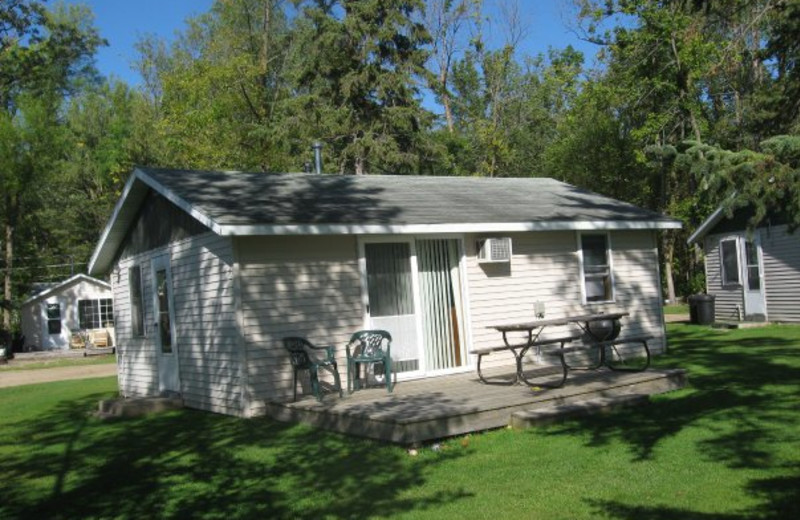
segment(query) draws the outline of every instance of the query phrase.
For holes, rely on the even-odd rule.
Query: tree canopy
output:
[[[597,66],[570,45],[534,55],[525,52],[525,38],[536,38],[524,21],[524,3],[507,0],[217,0],[209,11],[189,19],[172,43],[147,35],[138,42],[138,86],[99,76],[93,65],[95,51],[103,44],[87,7],[30,0],[0,0],[0,211],[5,308],[28,294],[32,282],[61,277],[85,263],[131,168],[136,164],[168,167],[292,172],[307,169],[314,140],[324,145],[324,170],[331,173],[511,176],[548,176],[681,218],[686,229],[662,234],[661,251],[667,297],[701,290],[703,270],[684,238],[718,205],[754,208],[751,226],[778,209],[793,228],[800,226],[800,99],[800,0],[570,0],[577,16],[570,22],[583,39],[597,45]],[[12,326],[6,311],[3,327]]]

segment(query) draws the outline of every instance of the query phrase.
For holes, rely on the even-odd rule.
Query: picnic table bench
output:
[[[628,313],[598,313],[512,324],[497,325],[490,327],[502,333],[503,345],[475,349],[469,352],[478,356],[477,363],[477,370],[480,381],[486,384],[495,384],[512,385],[521,381],[530,386],[539,386],[549,388],[557,388],[565,383],[570,369],[596,370],[604,366],[612,370],[621,371],[644,371],[650,366],[651,355],[647,343],[653,337],[645,335],[617,338],[620,328],[618,320]],[[532,348],[537,348],[540,355],[557,357],[561,371],[561,379],[556,383],[533,383],[527,378],[523,368],[523,357]],[[515,357],[515,375],[509,379],[490,379],[484,376],[480,366],[484,356],[501,351],[510,351]],[[540,340],[539,337],[546,326],[562,326],[575,323],[588,338],[582,345],[565,346],[583,337],[579,335],[572,335]],[[640,344],[644,351],[644,362],[633,367],[623,367],[624,359],[617,350],[617,346],[632,343]],[[586,367],[575,367],[568,364],[564,355],[575,352],[591,352],[597,348],[597,362]],[[593,331],[592,324],[611,321],[610,333],[603,331],[604,336],[599,336]],[[527,340],[520,343],[512,343],[508,338],[508,333],[527,333]],[[614,357],[606,355],[609,347],[622,363],[613,362]],[[546,348],[556,346],[560,348]]]

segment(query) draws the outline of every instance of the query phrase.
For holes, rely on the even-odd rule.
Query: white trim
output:
[[[687,240],[687,244],[691,245],[701,238],[704,237],[707,232],[721,220],[724,215],[723,208],[721,205],[707,218]]]
[[[656,267],[656,283],[659,306],[659,314],[661,334],[663,349],[663,354],[668,353],[668,346],[666,324],[666,320],[664,314],[664,299],[662,291],[662,281],[660,261],[659,250],[659,245],[658,238],[655,232],[651,232],[651,237],[653,245],[653,251]],[[672,302],[670,303],[674,304],[677,302]]]
[[[197,209],[191,204],[180,197],[157,182],[151,177],[138,168],[135,171],[136,176],[162,196],[171,202],[217,234],[224,235],[221,231],[222,227],[216,223],[213,219],[201,211]]]
[[[491,223],[385,224],[289,224],[282,225],[262,224],[221,224],[202,211],[161,184],[140,168],[135,168],[128,180],[92,255],[88,267],[89,273],[107,269],[122,241],[122,236],[112,237],[112,233],[117,229],[123,210],[129,210],[131,220],[137,212],[139,206],[129,209],[130,199],[135,193],[143,194],[144,190],[136,191],[135,186],[137,181],[152,189],[217,234],[222,236],[279,235],[321,235],[348,234],[355,235],[396,234],[407,235],[450,233],[458,234],[539,231],[592,230],[612,230],[681,229],[682,223],[673,219],[655,220],[592,220],[588,221],[548,220],[521,222]]]
[[[44,290],[32,296],[23,302],[21,306],[27,305],[35,302],[43,298],[47,298],[51,295],[76,281],[80,280],[99,285],[110,291],[111,291],[111,284],[108,283],[81,273],[73,276],[53,287]]]
[[[736,234],[731,235],[724,235],[719,240],[720,283],[722,288],[730,290],[737,288],[743,288],[742,259],[742,253],[740,245],[740,235]],[[723,246],[723,242],[733,242],[735,246],[735,257],[737,261],[737,282],[730,282],[726,280],[726,273]]]
[[[93,272],[100,255],[108,241],[110,233],[119,217],[122,209],[132,190],[137,178],[136,174],[139,170],[135,169],[123,188],[121,195],[115,206],[111,216],[98,241],[98,244],[89,261],[88,268],[89,273]]]
[[[587,231],[680,229],[682,224],[676,221],[538,221],[534,222],[478,223],[410,224],[387,225],[373,224],[314,224],[292,225],[219,225],[212,230],[223,236],[274,235],[333,235],[337,234],[370,235],[390,234],[396,235],[486,233],[540,231]]]
[[[611,234],[608,232],[596,231],[584,232],[580,231],[576,233],[577,239],[577,250],[580,270],[579,274],[581,290],[581,300],[583,305],[609,304],[616,303],[616,292],[613,259],[613,250],[611,240]],[[607,300],[597,301],[587,301],[583,251],[582,242],[583,235],[605,235],[606,243],[606,254],[608,265],[611,288],[611,298]]]
[[[148,337],[148,332],[145,296],[145,275],[144,260],[139,262],[132,262],[128,267],[128,288],[128,302],[130,321],[129,325],[130,329],[131,339],[139,339]],[[133,317],[134,309],[131,288],[131,271],[135,268],[139,268],[139,279],[140,303],[142,307],[141,311],[142,331],[141,335],[137,334],[133,329]],[[117,326],[115,321],[115,327]]]
[[[111,233],[120,217],[121,213],[133,191],[137,180],[174,204],[217,234],[222,236],[221,227],[207,215],[190,204],[156,181],[139,168],[135,168],[127,182],[107,224],[102,233],[97,246],[88,264],[88,272],[93,273],[97,267],[100,256],[108,245]],[[119,247],[117,243],[115,249]]]

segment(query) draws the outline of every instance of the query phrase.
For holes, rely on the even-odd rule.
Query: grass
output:
[[[32,362],[21,363],[17,360],[10,360],[8,364],[4,365],[0,365],[0,373],[4,372],[13,371],[32,370],[61,367],[112,364],[116,363],[116,357],[113,355],[96,355],[96,356],[56,359]]]
[[[114,394],[114,378],[0,389],[0,518],[412,518],[669,518],[713,520],[799,518],[800,510],[800,326],[723,331],[688,325],[669,325],[670,353],[658,359],[656,364],[689,368],[691,388],[656,397],[646,406],[525,431],[501,430],[446,440],[435,447],[427,445],[413,458],[403,448],[263,419],[245,420],[189,410],[103,423],[87,414],[100,398]]]
[[[689,304],[670,304],[668,305],[664,305],[663,310],[664,314],[689,314]]]

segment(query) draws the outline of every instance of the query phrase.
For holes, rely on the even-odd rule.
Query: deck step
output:
[[[566,418],[579,417],[601,413],[607,413],[622,407],[644,404],[649,402],[649,394],[628,394],[609,397],[603,397],[565,404],[548,406],[529,410],[518,411],[511,414],[510,426],[515,429],[524,429],[553,423]]]
[[[110,418],[129,417],[137,417],[150,414],[163,412],[183,408],[184,404],[182,398],[174,396],[163,397],[159,396],[157,397],[131,398],[126,398],[103,400],[99,401],[97,416],[104,419]]]

